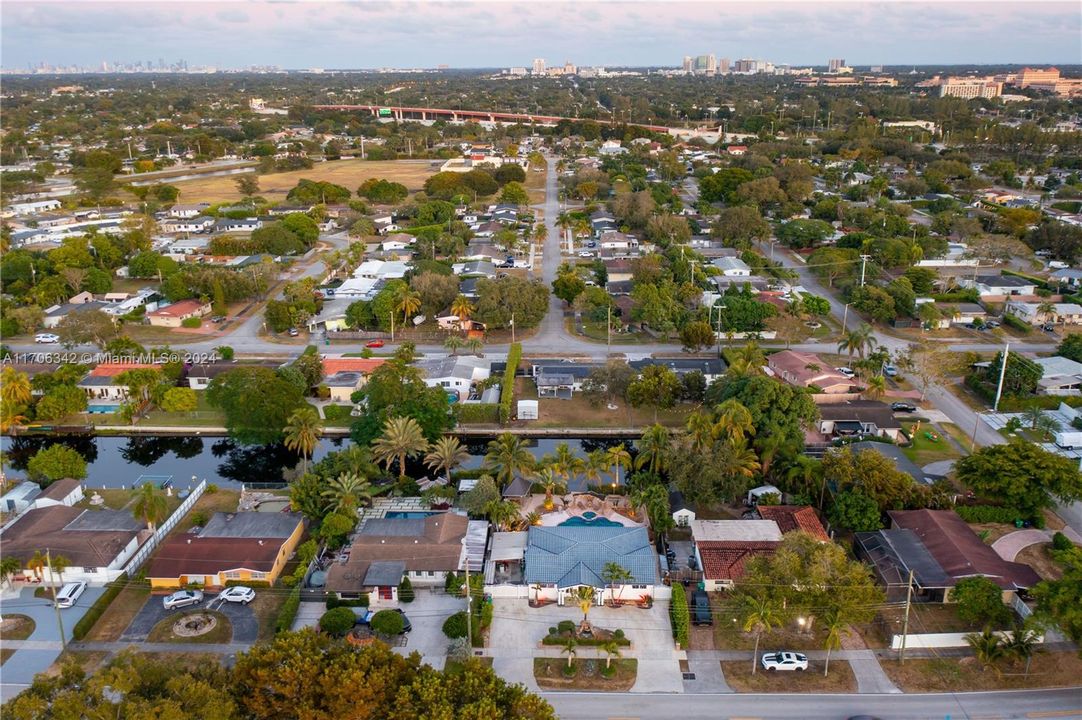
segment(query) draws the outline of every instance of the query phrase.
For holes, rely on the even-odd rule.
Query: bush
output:
[[[1026,322],[1009,313],[1004,313],[1002,317],[1002,322],[1006,325],[1024,334],[1027,334],[1032,331],[1032,326]]]
[[[300,600],[300,586],[296,585],[290,592],[279,611],[276,621],[276,632],[280,633],[290,631],[299,608]]]
[[[374,614],[370,622],[370,627],[376,634],[384,636],[392,636],[400,634],[402,632],[404,625],[403,615],[393,610],[382,610]]]
[[[248,587],[254,589],[266,589],[272,587],[269,581],[247,580],[227,580],[225,583],[225,587],[234,587],[238,586],[243,587]]]
[[[128,574],[122,574],[118,579],[109,584],[104,592],[91,606],[79,621],[72,627],[73,639],[78,641],[83,640],[98,620],[127,584]]]
[[[185,328],[197,328],[201,327],[202,323],[202,319],[198,317],[189,317],[191,318],[186,318],[181,322],[181,326]]]
[[[457,405],[457,414],[458,422],[464,424],[495,424],[499,422],[501,405],[488,403],[471,403]]]
[[[463,610],[448,617],[443,624],[442,629],[444,634],[449,638],[453,639],[466,637],[468,633],[467,622],[467,615]]]
[[[461,594],[464,583],[464,577],[460,576],[453,572],[447,572],[445,579],[445,590],[451,594]]]
[[[485,629],[489,627],[493,618],[494,611],[494,607],[491,601],[486,601],[482,598],[479,623],[480,629]]]
[[[998,506],[984,505],[969,506],[961,505],[955,507],[955,511],[966,521],[972,523],[996,523],[1013,524],[1017,521],[1030,519],[1017,509]]]
[[[398,588],[398,598],[400,602],[409,603],[415,599],[415,594],[410,580],[408,577],[404,576]]]
[[[690,614],[685,591],[682,585],[675,582],[672,587],[672,595],[670,608],[673,636],[681,648],[688,648]]]
[[[557,626],[557,634],[566,633],[573,633],[576,627],[576,623],[572,621],[568,620],[564,620],[559,622]]]
[[[512,405],[514,392],[514,380],[517,369],[522,356],[522,348],[520,343],[513,343],[509,349],[506,367],[501,388],[499,412],[499,421],[506,424],[511,418]]]
[[[358,607],[368,607],[369,603],[369,596],[366,594],[357,599],[343,599],[332,593],[327,596],[326,603],[326,607],[328,610],[340,607],[345,607],[349,608]]]
[[[1069,550],[1073,547],[1073,544],[1069,538],[1063,533],[1058,531],[1053,535],[1052,544],[1053,549],[1058,551]]]
[[[338,607],[325,612],[319,619],[319,626],[322,631],[334,636],[343,636],[352,629],[356,621],[356,616],[350,608]]]

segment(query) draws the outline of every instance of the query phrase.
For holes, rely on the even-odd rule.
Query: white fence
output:
[[[525,585],[507,585],[499,584],[487,585],[484,586],[484,592],[490,595],[494,598],[525,599],[533,596],[530,587]]]
[[[911,634],[906,637],[905,646],[907,650],[918,649],[965,647],[969,646],[965,639],[967,633],[930,633],[926,634]],[[901,650],[903,635],[893,635],[891,647],[894,650]],[[1001,631],[994,634],[1003,639],[1009,639],[1013,634],[1009,631]],[[1043,643],[1046,638],[1042,635],[1037,638],[1037,643]]]
[[[207,483],[204,479],[195,487],[191,493],[181,504],[155,531],[153,535],[149,538],[124,567],[124,571],[131,577],[175,526],[183,519],[206,490]]]

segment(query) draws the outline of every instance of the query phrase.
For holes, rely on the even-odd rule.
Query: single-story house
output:
[[[456,276],[461,277],[482,278],[495,279],[497,274],[495,266],[492,262],[485,260],[479,260],[475,261],[469,261],[452,265],[452,271]]]
[[[640,373],[648,367],[656,365],[666,367],[682,378],[690,372],[701,372],[708,385],[724,375],[726,368],[725,362],[719,358],[644,358],[639,360],[634,360],[627,362],[630,367]]]
[[[644,527],[576,527],[572,526],[538,527],[529,527],[525,555],[525,580],[538,599],[555,600],[561,605],[582,586],[594,588],[596,604],[603,605],[608,590],[610,598],[633,599],[643,596],[653,596],[655,586],[659,583],[658,558]],[[613,586],[604,579],[604,569],[607,563],[615,563],[628,570],[632,578],[629,583]]]
[[[778,505],[765,505],[761,504],[756,506],[756,511],[761,519],[774,521],[783,535],[793,532],[803,532],[815,538],[825,542],[830,540],[814,508],[810,506]]]
[[[29,481],[25,481],[15,485],[0,497],[0,511],[7,513],[20,513],[32,507],[36,498],[41,494],[42,488],[36,483]]]
[[[575,392],[580,392],[585,381],[591,372],[600,367],[601,364],[565,362],[544,365],[538,364],[531,365],[531,373],[535,381],[539,397],[549,397],[561,399],[570,399]]]
[[[845,437],[867,435],[874,435],[888,438],[896,442],[901,438],[901,425],[888,405],[878,401],[857,400],[834,404],[820,405],[819,433],[829,437]]]
[[[450,393],[454,392],[461,401],[467,399],[474,384],[488,379],[491,374],[491,360],[470,356],[451,356],[448,357],[417,361],[415,365],[421,372],[424,381],[428,387],[441,387]]]
[[[162,231],[166,233],[205,233],[211,231],[215,225],[215,218],[207,216],[197,216],[199,217],[181,218],[175,218],[164,221],[161,226]]]
[[[1049,303],[1051,310],[1042,310],[1043,303],[1009,301],[1006,305],[1005,312],[1015,316],[1023,321],[1032,325],[1038,325],[1044,323],[1054,323],[1066,325],[1077,325],[1082,324],[1082,306],[1074,303]]]
[[[691,522],[692,534],[695,545],[695,555],[698,566],[703,571],[703,582],[706,590],[713,591],[728,588],[744,575],[747,563],[755,557],[773,554],[782,538],[782,532],[775,521],[761,520],[696,520]]]
[[[401,261],[365,260],[353,272],[354,278],[364,278],[389,280],[394,279],[403,279],[410,268],[410,263]]]
[[[347,598],[368,595],[372,605],[397,603],[397,590],[402,578],[408,576],[413,585],[440,587],[444,585],[447,573],[462,569],[467,555],[463,542],[470,522],[465,516],[452,513],[437,513],[424,518],[369,518],[362,523],[348,549],[328,570],[326,589]]]
[[[750,267],[741,259],[737,257],[727,256],[717,258],[713,261],[713,265],[718,268],[723,276],[730,277],[750,277],[752,273]]]
[[[887,511],[892,521],[890,529],[856,534],[858,556],[873,564],[881,581],[896,595],[899,583],[903,598],[909,572],[913,571],[915,596],[920,600],[934,602],[950,602],[950,589],[964,578],[985,576],[1001,588],[1004,602],[1009,602],[1016,591],[1031,588],[1041,580],[1040,576],[1028,565],[1004,560],[988,545],[981,540],[965,521],[952,510]]]
[[[194,218],[200,215],[210,207],[209,203],[204,203],[186,204],[175,204],[169,209],[167,214],[171,218]]]
[[[205,236],[201,237],[187,238],[177,240],[169,245],[167,252],[168,254],[185,256],[190,255],[203,254],[206,250],[209,244],[210,238]]]
[[[493,532],[484,568],[484,581],[486,585],[522,584],[526,550],[528,539],[528,533],[524,530],[514,532]]]
[[[212,307],[209,302],[205,303],[192,299],[182,300],[149,313],[146,316],[151,326],[175,328],[182,326],[183,321],[192,318],[202,318],[211,313]]]
[[[251,217],[240,219],[222,218],[217,221],[214,227],[214,231],[225,233],[235,233],[252,232],[263,227],[263,221],[258,218]]]
[[[91,299],[92,300],[80,302],[70,302],[52,306],[46,309],[42,324],[45,329],[55,329],[65,317],[95,310],[100,310],[105,311],[110,305],[104,302]]]
[[[669,491],[669,504],[672,520],[677,527],[688,527],[696,518],[696,513],[688,505],[683,495],[679,490],[674,489]]]
[[[362,388],[366,381],[366,377],[363,373],[350,371],[341,371],[324,377],[321,385],[327,388],[329,392],[328,399],[336,403],[351,403],[352,394]]]
[[[173,588],[193,583],[211,587],[223,587],[229,580],[266,582],[273,585],[303,536],[305,525],[303,515],[292,513],[237,512],[227,513],[217,512],[199,531],[173,535],[166,539],[151,558],[147,572],[152,588]]]
[[[1050,273],[1049,280],[1057,284],[1076,288],[1082,285],[1082,270],[1071,268],[1063,268]]]
[[[1013,275],[984,275],[968,278],[959,278],[959,284],[964,287],[976,289],[981,297],[994,296],[1033,295],[1036,289],[1035,282]]]
[[[842,394],[850,392],[853,384],[849,378],[833,369],[830,365],[815,354],[788,350],[783,350],[767,356],[767,366],[780,379],[791,385],[802,388],[815,387],[823,394]]]
[[[1078,395],[1082,390],[1082,363],[1060,356],[1054,356],[1045,358],[1037,358],[1033,361],[1042,367],[1043,373],[1038,383],[1039,392],[1049,395]]]
[[[81,581],[103,583],[117,579],[122,573],[126,564],[151,534],[144,522],[135,518],[129,510],[84,509],[64,504],[55,504],[28,509],[0,534],[0,539],[5,557],[15,557],[25,566],[34,554],[49,548],[54,557],[63,556],[69,560],[70,566],[63,573],[63,582]],[[37,580],[59,584],[60,578],[52,578],[47,567],[37,579],[30,569],[21,571],[20,579]]]
[[[88,399],[88,413],[105,413],[116,412],[129,396],[128,386],[116,382],[116,377],[129,370],[140,369],[154,369],[158,367],[151,364],[129,363],[102,363],[93,369],[77,383],[78,387],[86,392]]]

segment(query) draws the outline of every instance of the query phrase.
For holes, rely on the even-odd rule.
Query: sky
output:
[[[550,66],[568,61],[585,66],[679,66],[684,55],[712,54],[733,59],[748,57],[795,65],[826,65],[828,58],[845,58],[850,65],[903,64],[1082,63],[1082,5],[1078,2],[816,1],[640,2],[426,2],[395,0],[381,2],[246,0],[215,2],[4,0],[0,7],[0,65],[9,70],[39,63],[100,67],[102,62],[167,61],[230,68],[272,64],[282,68],[469,67],[530,66],[534,58],[545,58]]]

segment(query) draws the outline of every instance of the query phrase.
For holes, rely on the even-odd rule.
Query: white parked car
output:
[[[586,258],[588,258],[593,257],[594,253],[591,251],[587,250],[583,250],[578,253],[579,257]]]
[[[61,340],[58,335],[51,333],[40,333],[35,336],[35,342],[41,344],[53,344],[57,343]]]
[[[169,595],[163,598],[163,605],[166,610],[185,607],[200,603],[203,599],[203,595],[202,591],[194,590],[180,590]]]
[[[217,600],[223,600],[229,602],[238,602],[246,605],[255,599],[256,593],[252,588],[241,586],[234,586],[226,589],[217,596]]]
[[[849,368],[844,366],[835,368],[835,370],[841,374],[849,378],[853,378],[855,376],[855,372]]]
[[[764,654],[761,661],[762,666],[764,670],[773,671],[802,671],[807,670],[808,666],[807,657],[801,653],[783,651]]]

